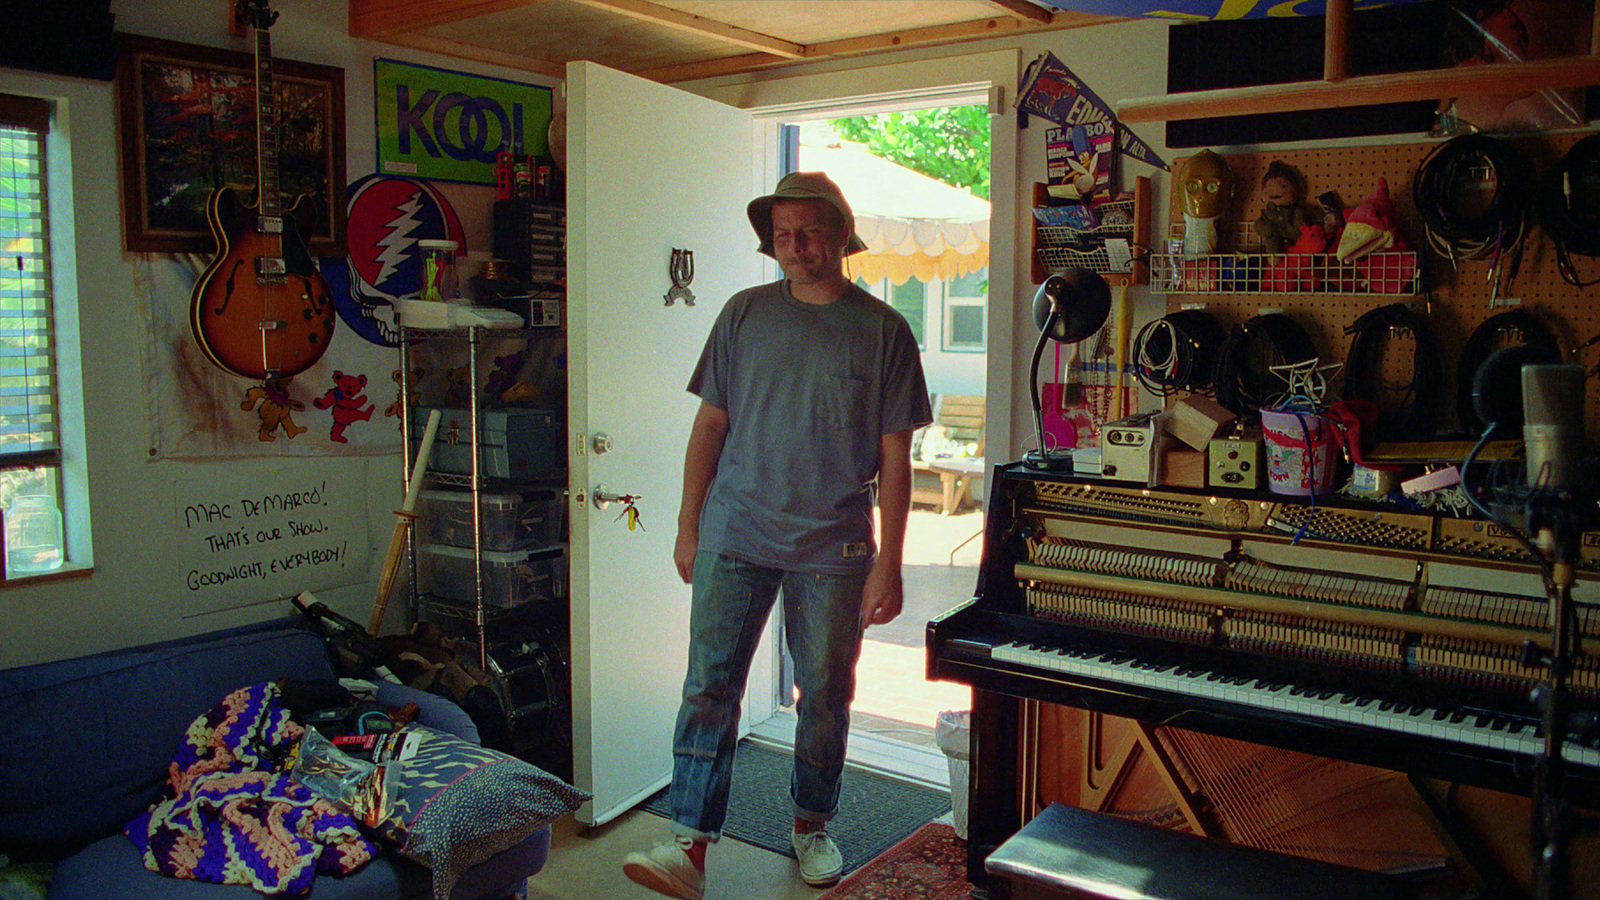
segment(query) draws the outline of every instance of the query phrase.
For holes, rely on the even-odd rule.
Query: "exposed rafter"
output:
[[[1026,0],[987,0],[993,5],[1011,15],[1020,19],[1046,24],[1050,23],[1055,13],[1051,11]]]
[[[699,16],[640,0],[574,0],[584,5],[611,10],[635,19],[652,22],[687,32],[711,37],[757,51],[796,60],[806,56],[805,48],[800,45]]]
[[[543,0],[360,0],[349,4],[348,23],[349,34],[356,37],[375,38],[401,32],[412,32],[533,5]]]
[[[884,31],[885,16],[862,16],[858,30],[850,31],[852,3],[774,3],[765,7],[758,27],[746,12],[737,24],[679,9],[730,9],[727,3],[671,6],[644,0],[349,0],[349,33],[354,36],[563,78],[567,59],[588,59],[664,83],[753,71],[802,62],[962,42],[1009,34],[1055,30],[1118,21],[1115,17],[1051,10],[1028,0],[975,0],[966,5],[983,17],[949,23],[936,17],[919,20],[913,3],[906,15],[894,17],[896,30]],[[628,21],[642,22],[696,36],[699,58],[678,48],[640,48],[636,36],[653,33],[646,29],[628,30],[631,41],[617,41],[616,49],[631,49],[634,65],[594,38],[610,27],[625,28]],[[792,16],[799,21],[814,21],[820,8],[834,6],[832,27],[825,39],[792,40],[784,36],[784,7],[806,7]],[[594,19],[574,26],[574,6],[587,7]],[[684,61],[658,65],[648,61],[651,50],[665,50],[654,58]],[[510,29],[534,39],[514,43],[505,39]],[[478,45],[471,36],[476,30],[485,39]]]

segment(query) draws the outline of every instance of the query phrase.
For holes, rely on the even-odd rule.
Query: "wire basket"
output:
[[[1258,236],[1246,225],[1238,225],[1232,244],[1240,251],[1191,256],[1183,253],[1151,254],[1151,290],[1158,293],[1203,294],[1259,293],[1306,294],[1417,295],[1421,290],[1421,270],[1417,253],[1410,251],[1379,251],[1350,262],[1342,262],[1332,253],[1263,253]],[[1175,224],[1172,231],[1172,242],[1182,243],[1183,227]]]
[[[1131,241],[1134,231],[1133,220],[1135,200],[1107,202],[1094,207],[1102,224],[1092,228],[1079,228],[1068,225],[1037,225],[1036,230],[1036,252],[1040,261],[1048,271],[1059,271],[1075,266],[1099,273],[1126,273],[1132,270],[1131,252],[1127,261],[1114,264],[1106,246],[1108,240],[1123,239]]]
[[[1405,295],[1414,295],[1420,292],[1420,271],[1416,253],[1409,251],[1377,252],[1349,263],[1341,263],[1333,254],[1249,253],[1220,254],[1192,257],[1176,254],[1154,254],[1151,258],[1151,288],[1158,293],[1204,294],[1245,293]]]

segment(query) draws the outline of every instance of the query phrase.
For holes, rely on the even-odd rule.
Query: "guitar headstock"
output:
[[[234,13],[236,20],[255,29],[262,30],[270,29],[278,17],[278,13],[269,9],[269,0],[236,0]]]

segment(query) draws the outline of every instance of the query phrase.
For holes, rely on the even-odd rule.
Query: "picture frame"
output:
[[[132,252],[211,253],[217,248],[206,215],[206,201],[214,189],[227,185],[248,193],[257,179],[255,55],[119,32],[117,67],[125,250]],[[272,57],[272,81],[278,101],[280,194],[286,210],[299,195],[310,194],[316,202],[316,225],[305,238],[312,256],[345,256],[346,197],[344,70],[337,68]]]

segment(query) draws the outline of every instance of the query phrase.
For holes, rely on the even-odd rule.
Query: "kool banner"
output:
[[[375,60],[375,108],[377,128],[379,173],[456,182],[491,184],[496,182],[495,163],[499,152],[543,156],[548,155],[547,133],[552,111],[552,92],[550,88],[443,70],[381,58]]]

